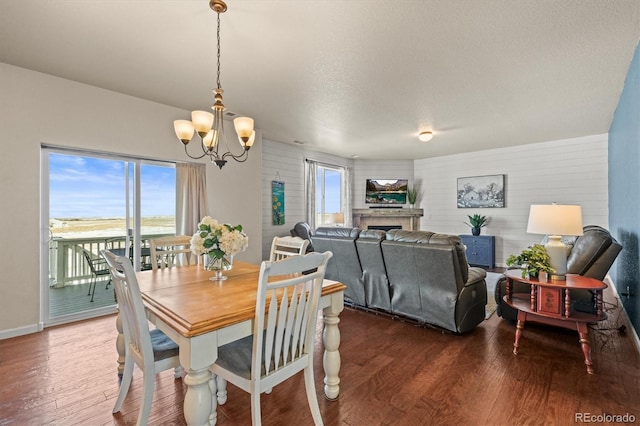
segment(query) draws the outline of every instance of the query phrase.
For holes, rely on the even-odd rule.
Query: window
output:
[[[316,226],[344,226],[345,222],[345,210],[343,201],[344,199],[344,168],[335,168],[318,165],[316,179]]]

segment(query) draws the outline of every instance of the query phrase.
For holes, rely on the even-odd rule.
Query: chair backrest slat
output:
[[[320,295],[327,262],[332,254],[328,252],[293,256],[277,262],[268,261],[262,263],[258,288],[258,295],[256,303],[256,315],[254,325],[254,349],[252,371],[252,379],[259,379],[261,374],[268,375],[312,352],[317,307]]]

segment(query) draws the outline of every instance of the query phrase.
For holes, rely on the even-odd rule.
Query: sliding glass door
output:
[[[43,181],[42,214],[45,243],[43,247],[43,268],[47,269],[43,276],[42,308],[45,325],[52,325],[103,314],[115,311],[114,292],[99,251],[105,248],[128,257],[138,270],[150,267],[149,252],[149,239],[158,236],[175,234],[175,164],[49,148],[42,148]]]

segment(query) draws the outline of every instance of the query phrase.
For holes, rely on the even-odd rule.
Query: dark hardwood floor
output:
[[[322,351],[318,343],[315,356],[317,391],[324,424],[330,425],[574,425],[576,413],[632,415],[640,422],[640,357],[630,333],[619,333],[618,328],[623,325],[629,327],[616,309],[609,309],[609,319],[589,330],[595,374],[587,375],[576,332],[543,326],[527,325],[524,331],[518,356],[511,354],[515,325],[494,315],[467,335],[455,335],[432,328],[417,326],[371,313],[346,308],[341,317],[341,397],[332,403],[323,397]],[[0,341],[0,425],[135,425],[142,392],[141,373],[136,369],[132,386],[121,413],[111,415],[117,389],[114,316],[47,329],[41,333]],[[302,376],[298,375],[262,397],[263,425],[311,425]],[[158,375],[150,419],[152,425],[185,424],[181,409],[185,385],[168,371]],[[249,395],[229,385],[228,403],[218,409],[218,425],[251,425]]]

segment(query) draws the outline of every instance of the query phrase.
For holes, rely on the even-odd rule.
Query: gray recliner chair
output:
[[[578,237],[573,244],[567,262],[567,272],[597,279],[603,280],[622,248],[622,247],[605,228],[594,225],[588,225],[583,228],[583,235]],[[495,298],[497,305],[497,314],[505,319],[517,320],[517,310],[506,305],[503,298],[506,293],[506,277],[501,277],[496,285]],[[587,290],[573,290],[571,294],[572,308],[578,311],[594,313],[596,309],[593,293]],[[513,293],[530,293],[530,285],[515,282]]]
[[[315,251],[313,246],[311,236],[312,238],[313,233],[309,225],[305,222],[297,222],[294,226],[290,231],[291,237],[298,237],[309,241],[309,244],[306,249],[306,253],[309,253]]]

